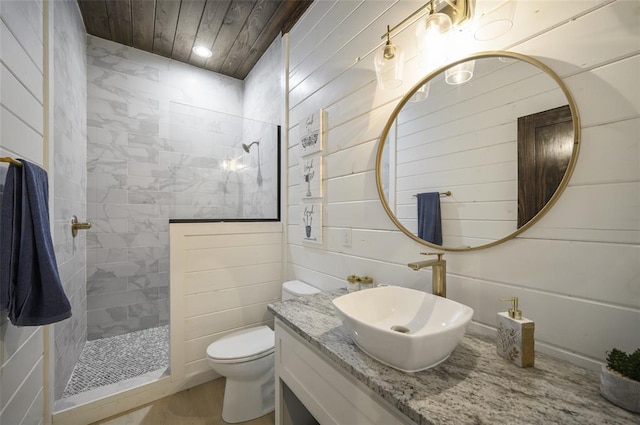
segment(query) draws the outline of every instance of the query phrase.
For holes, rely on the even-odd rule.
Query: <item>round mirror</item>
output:
[[[422,244],[444,250],[459,251],[486,248],[508,240],[527,229],[547,211],[558,198],[568,181],[577,159],[579,140],[579,120],[575,103],[567,87],[551,69],[535,59],[511,52],[490,52],[475,54],[436,70],[418,83],[404,96],[389,119],[383,131],[377,152],[376,173],[378,192],[385,210],[401,231]]]

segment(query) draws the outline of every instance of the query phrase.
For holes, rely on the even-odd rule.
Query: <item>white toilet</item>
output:
[[[226,423],[235,423],[247,421],[260,417],[274,410],[275,395],[274,378],[274,364],[275,336],[273,331],[267,326],[258,326],[232,333],[210,344],[207,349],[207,357],[211,368],[221,375],[226,377],[226,382],[223,405],[222,418]],[[286,300],[298,296],[318,293],[320,290],[298,280],[283,282],[282,291],[282,299]]]

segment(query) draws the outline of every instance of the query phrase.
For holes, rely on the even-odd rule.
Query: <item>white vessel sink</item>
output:
[[[357,346],[370,356],[387,365],[405,372],[415,372],[433,367],[446,360],[462,338],[473,316],[473,309],[457,302],[420,291],[396,286],[384,286],[350,293],[334,299],[333,303],[345,327]]]

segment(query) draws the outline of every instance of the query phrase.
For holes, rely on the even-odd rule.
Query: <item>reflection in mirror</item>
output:
[[[442,243],[427,239],[425,245],[438,245],[441,249],[458,250],[490,246],[514,236],[540,217],[557,198],[565,185],[577,157],[578,125],[574,103],[560,79],[541,63],[517,54],[474,54],[475,66],[472,79],[461,85],[449,85],[445,80],[445,68],[421,81],[401,102],[387,124],[378,153],[377,170],[378,188],[385,208],[398,227],[414,239],[423,242],[418,236],[421,227],[434,225],[433,218],[439,208],[441,217],[436,226],[441,226]],[[451,191],[451,196],[438,196],[440,202],[426,203],[418,198],[418,194]],[[427,99],[416,102],[416,91],[427,83],[429,88]]]

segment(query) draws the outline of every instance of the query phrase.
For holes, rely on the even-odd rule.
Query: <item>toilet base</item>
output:
[[[262,416],[274,411],[275,405],[275,393],[274,370],[273,364],[269,371],[262,376],[259,380],[236,380],[227,378],[225,388],[222,415],[222,419],[227,423],[236,423],[248,421]]]

